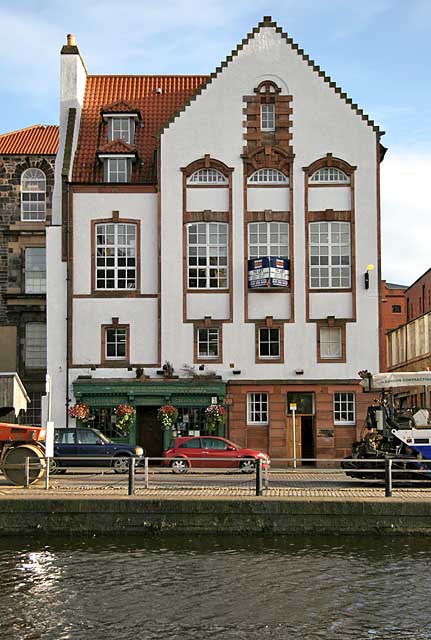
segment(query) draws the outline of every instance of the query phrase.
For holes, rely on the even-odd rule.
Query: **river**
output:
[[[354,639],[419,640],[431,638],[430,572],[431,538],[330,537],[177,537],[145,538],[93,537],[70,541],[64,538],[28,539],[0,539],[0,638],[9,640],[125,640],[136,638],[147,640],[183,639],[314,640]]]

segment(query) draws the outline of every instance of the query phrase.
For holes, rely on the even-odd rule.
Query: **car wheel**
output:
[[[179,474],[186,473],[188,470],[189,466],[188,462],[184,459],[183,458],[179,458],[171,461],[170,465],[173,473]]]
[[[255,460],[251,458],[243,459],[240,463],[240,468],[243,473],[253,473],[255,469]]]
[[[114,470],[115,473],[128,473],[130,459],[128,456],[120,455],[114,458],[112,462],[112,466]]]
[[[66,470],[61,468],[60,464],[56,459],[52,458],[50,460],[49,467],[49,471],[51,475],[62,473],[66,473]]]

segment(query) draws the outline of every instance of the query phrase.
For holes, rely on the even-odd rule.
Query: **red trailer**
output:
[[[26,426],[6,423],[0,423],[0,470],[9,481],[17,485],[25,485],[25,460],[29,457],[29,479],[30,483],[34,483],[43,478],[45,474],[45,447],[44,443],[46,435],[46,430],[41,427]]]

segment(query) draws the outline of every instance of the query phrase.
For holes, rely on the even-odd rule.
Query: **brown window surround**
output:
[[[195,364],[213,363],[215,364],[219,364],[223,362],[223,341],[222,336],[223,324],[224,323],[212,320],[209,316],[204,319],[205,320],[194,322],[194,349],[193,360]],[[200,357],[198,351],[198,333],[199,329],[218,329],[218,357]]]
[[[309,179],[316,171],[322,168],[329,168],[333,167],[339,169],[347,175],[350,179],[350,184],[344,183],[341,184],[337,183],[315,183],[311,182],[307,179],[308,186],[313,187],[324,186],[331,187],[335,186],[352,187],[352,177],[357,167],[352,165],[341,159],[333,156],[332,153],[328,153],[325,157],[318,159],[308,166],[302,168]]]
[[[284,363],[284,328],[282,323],[275,322],[271,316],[267,316],[264,321],[255,322],[255,362],[259,364],[271,364],[275,363],[277,364]],[[260,356],[260,329],[277,329],[279,333],[279,357],[264,356]]]
[[[346,363],[346,325],[345,321],[337,320],[333,317],[329,316],[326,320],[320,320],[316,322],[317,330],[317,362],[329,364],[336,363]],[[337,358],[321,357],[320,333],[322,328],[339,328],[341,331],[341,357]]]
[[[111,324],[103,325],[101,327],[101,365],[105,367],[114,368],[122,368],[130,364],[130,325],[126,324],[119,324],[119,319],[114,317],[113,316]],[[124,329],[126,336],[126,355],[124,359],[112,358],[107,357],[106,353],[107,331],[110,329]]]
[[[140,293],[141,250],[141,221],[136,219],[119,218],[119,211],[113,211],[111,219],[97,219],[91,221],[91,293],[93,297],[108,298],[116,297],[118,298],[125,297],[130,298],[135,297],[139,297]],[[122,290],[114,289],[96,289],[96,260],[97,256],[96,235],[96,226],[99,224],[109,224],[115,223],[134,224],[136,227],[136,287],[133,289]]]

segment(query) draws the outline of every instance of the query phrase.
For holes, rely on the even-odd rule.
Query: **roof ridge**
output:
[[[260,31],[262,27],[271,27],[275,29],[292,49],[320,76],[326,84],[327,84],[344,100],[346,104],[350,105],[352,110],[376,132],[379,136],[384,134],[371,118],[347,95],[320,67],[309,55],[305,53],[281,27],[277,25],[277,22],[272,20],[271,16],[264,16],[263,20],[258,23],[247,35],[216,68],[208,77],[208,79],[191,97],[161,128],[158,133],[159,137],[170,125],[207,87],[223,70],[233,59]]]
[[[88,74],[87,78],[106,78],[110,77],[115,78],[192,78],[209,77],[210,74],[206,73],[199,74]]]
[[[40,124],[31,125],[24,127],[23,128],[11,131],[0,134],[0,138],[1,137],[18,133],[31,129],[42,127],[47,127],[52,126],[57,127],[60,125],[44,124],[38,123]]]

